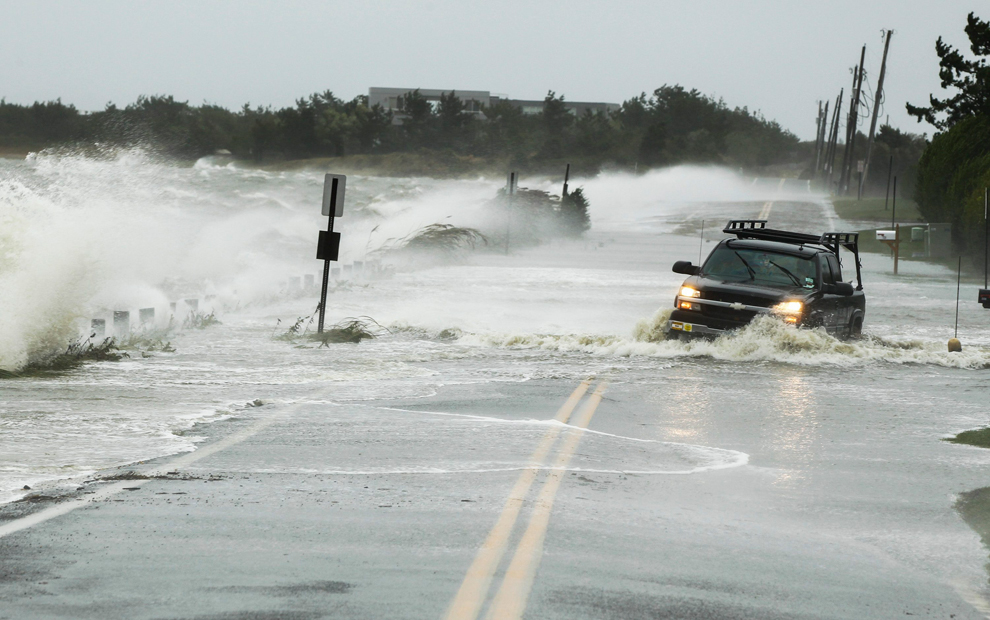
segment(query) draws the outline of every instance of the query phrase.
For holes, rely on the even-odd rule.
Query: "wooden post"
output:
[[[821,120],[819,135],[819,147],[817,151],[815,173],[817,174],[824,169],[826,151],[827,145],[826,146],[827,129],[831,129],[828,125],[828,114],[830,101],[825,101],[825,105]]]
[[[815,155],[815,171],[817,171],[820,161],[821,148],[822,144],[822,129],[823,125],[822,108],[822,102],[818,100],[818,114],[816,118],[816,132]]]
[[[887,187],[885,195],[885,210],[889,209],[888,208],[888,204],[890,193],[890,188],[892,169],[893,160],[893,156],[891,154],[890,161],[888,171],[888,178]]]
[[[840,113],[842,105],[844,93],[844,87],[840,92],[833,113],[832,132],[829,141],[829,150],[826,157],[827,174],[826,183],[827,188],[831,193],[831,187],[837,148],[838,133],[841,122]]]
[[[867,182],[872,151],[874,143],[875,133],[879,108],[883,93],[883,86],[885,75],[885,69],[890,40],[892,34],[892,30],[886,30],[885,43],[881,66],[874,103],[868,143],[866,161],[862,177],[863,185]]]
[[[852,165],[855,155],[855,147],[857,130],[859,106],[861,99],[864,76],[865,50],[865,44],[862,49],[857,82],[855,93],[855,101],[850,111],[851,117],[851,128],[848,148],[849,160],[844,166],[845,172],[845,178],[844,191],[848,194],[848,186],[851,181]]]
[[[849,111],[847,115],[847,125],[845,131],[845,139],[842,166],[840,172],[838,190],[837,195],[844,195],[847,184],[847,170],[851,158],[850,151],[852,133],[854,130],[854,111],[857,104],[855,95],[858,76],[858,67],[853,67],[853,80],[850,101]]]
[[[893,183],[892,206],[892,225],[893,227],[895,222],[896,216],[896,196],[897,182],[897,178],[898,177],[894,176]]]
[[[900,228],[898,223],[895,227],[895,240],[893,248],[894,252],[894,276],[898,275],[899,250],[900,240]]]

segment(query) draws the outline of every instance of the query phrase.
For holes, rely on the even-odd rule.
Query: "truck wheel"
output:
[[[861,314],[857,314],[852,317],[849,327],[849,337],[852,338],[857,339],[862,337],[863,317]]]

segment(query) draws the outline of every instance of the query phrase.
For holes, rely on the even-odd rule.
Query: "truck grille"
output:
[[[735,293],[702,290],[700,298],[729,303],[741,303],[753,306],[768,307],[774,304],[765,298]]]
[[[714,306],[706,304],[699,304],[701,308],[701,314],[707,317],[741,323],[747,323],[755,317],[756,313],[751,311],[743,310],[736,310],[729,308]]]

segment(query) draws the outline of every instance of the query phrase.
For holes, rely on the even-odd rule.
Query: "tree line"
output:
[[[990,22],[979,19],[974,13],[969,13],[964,30],[969,40],[973,59],[938,38],[935,48],[939,58],[941,86],[951,94],[943,100],[931,95],[928,107],[907,104],[908,113],[933,126],[937,131],[922,155],[918,164],[915,198],[924,217],[930,222],[950,222],[953,226],[953,239],[960,251],[982,261],[984,244],[984,210],[985,188],[990,187],[990,66],[986,63],[990,52]]]
[[[260,162],[364,154],[443,152],[521,165],[568,160],[585,169],[608,164],[620,167],[643,168],[682,163],[721,164],[736,167],[754,167],[794,162],[808,155],[795,135],[747,108],[731,108],[723,101],[677,85],[667,85],[627,100],[615,112],[588,112],[579,116],[569,112],[563,95],[548,91],[541,114],[527,114],[507,101],[482,108],[481,114],[471,113],[453,90],[433,103],[415,90],[404,97],[401,118],[379,106],[369,106],[366,95],[345,102],[329,91],[298,99],[293,106],[281,108],[244,106],[237,111],[210,104],[196,106],[169,96],[143,96],[123,108],[109,103],[104,110],[86,113],[60,100],[21,105],[0,101],[0,147],[34,149],[70,144],[139,145],[177,158],[196,158],[224,150],[236,157]]]

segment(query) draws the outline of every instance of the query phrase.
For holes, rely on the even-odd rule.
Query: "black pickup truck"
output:
[[[828,232],[818,236],[766,228],[766,220],[731,220],[723,231],[735,237],[720,241],[700,267],[685,261],[675,262],[673,272],[689,275],[675,298],[675,309],[663,329],[669,338],[683,338],[691,336],[714,337],[747,324],[756,316],[769,313],[779,316],[788,323],[804,327],[822,327],[831,334],[841,338],[858,337],[862,332],[866,303],[862,282],[857,233]],[[843,281],[839,253],[842,247],[853,254],[856,272],[856,286]]]

